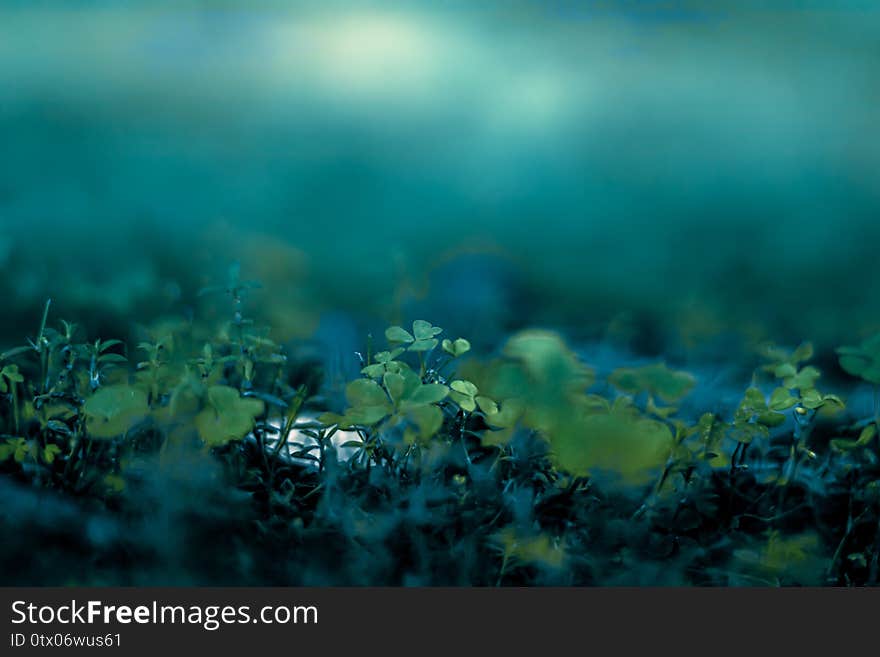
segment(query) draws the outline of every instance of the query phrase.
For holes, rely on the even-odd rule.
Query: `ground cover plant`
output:
[[[680,584],[707,585],[873,585],[880,574],[880,469],[877,456],[878,404],[877,337],[837,349],[842,369],[874,389],[873,414],[861,418],[848,411],[843,398],[826,390],[809,342],[790,350],[766,345],[738,404],[729,413],[681,411],[699,378],[660,361],[616,368],[602,380],[556,332],[519,330],[491,354],[474,355],[471,342],[421,319],[367,338],[358,358],[361,375],[347,383],[341,403],[322,395],[321,380],[306,375],[246,312],[257,283],[242,280],[235,266],[224,284],[201,292],[227,297],[229,318],[219,324],[163,320],[152,325],[137,346],[110,337],[86,339],[74,323],[54,318],[49,301],[27,342],[0,354],[0,469],[7,502],[2,510],[4,583],[186,583],[460,585],[531,585]]]

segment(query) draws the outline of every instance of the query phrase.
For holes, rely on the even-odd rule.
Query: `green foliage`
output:
[[[392,350],[379,352],[374,357],[375,363],[365,366],[360,373],[372,378],[381,378],[386,372],[395,373],[399,373],[406,365],[395,360],[406,351],[402,348],[397,348]]]
[[[492,545],[500,553],[502,560],[502,568],[499,574],[498,583],[502,582],[507,570],[520,565],[533,566],[552,569],[559,569],[565,564],[565,551],[546,534],[540,534],[528,533],[511,528],[505,528],[492,537]]]
[[[498,414],[499,410],[498,405],[490,398],[480,394],[476,385],[469,381],[463,380],[455,380],[450,383],[450,397],[454,401],[466,412],[473,412],[478,408],[488,416],[490,417]]]
[[[673,436],[668,426],[659,421],[644,417],[626,397],[620,397],[604,412],[596,412],[582,407],[579,421],[568,426],[557,426],[551,441],[558,463],[566,470],[578,476],[587,476],[601,470],[619,474],[628,484],[637,485],[649,482],[666,461],[672,447]]]
[[[537,385],[546,387],[549,394],[558,393],[564,395],[570,393],[578,393],[591,386],[595,380],[593,370],[581,362],[558,334],[548,331],[531,330],[519,333],[508,340],[503,350],[504,355],[518,364],[526,376]]]
[[[798,403],[797,398],[791,396],[785,388],[778,388],[774,390],[768,401],[758,388],[750,387],[746,391],[735,413],[729,435],[739,443],[748,444],[757,438],[765,438],[769,436],[770,428],[776,427],[784,423],[786,417],[781,411],[791,408]]]
[[[86,428],[90,437],[106,439],[117,437],[124,434],[149,414],[149,408],[147,395],[143,390],[124,384],[120,384],[101,388],[88,398],[82,407],[82,412],[86,419]]]
[[[24,383],[24,378],[21,374],[17,365],[13,364],[8,364],[0,370],[0,394],[4,394],[11,390],[16,384]]]
[[[866,381],[875,385],[880,385],[880,333],[866,339],[859,346],[845,346],[837,349],[840,365],[845,371],[854,376],[860,377]]]
[[[260,399],[242,398],[238,390],[229,386],[217,385],[207,389],[207,406],[195,418],[195,425],[202,440],[210,447],[222,446],[230,441],[243,439],[253,428],[256,418],[264,413],[264,404]]]
[[[842,438],[831,439],[830,444],[833,449],[843,452],[846,452],[869,446],[872,441],[877,434],[877,426],[874,424],[870,424],[862,429],[857,439],[854,440]]]
[[[669,427],[642,414],[626,396],[612,402],[587,393],[595,380],[592,369],[581,362],[558,335],[545,331],[528,331],[513,336],[502,350],[506,358],[493,366],[488,387],[492,399],[501,399],[500,406],[494,403],[486,414],[488,423],[501,429],[500,433],[508,439],[513,435],[511,428],[517,423],[536,432],[547,441],[554,461],[560,469],[577,476],[588,476],[599,471],[618,473],[630,486],[645,483],[665,463],[672,445],[672,435]],[[643,372],[617,377],[629,383],[643,375],[649,386],[659,386],[664,394],[683,393],[682,374],[652,367]],[[465,405],[481,405],[475,384],[462,381],[457,392]],[[490,445],[503,443],[497,432],[485,434],[484,443]]]
[[[433,326],[429,322],[422,320],[415,320],[412,325],[412,334],[399,326],[393,326],[387,329],[385,333],[387,339],[391,344],[398,343],[407,344],[406,350],[416,352],[424,352],[433,350],[439,343],[435,336],[441,334],[443,329]]]
[[[440,430],[444,421],[444,411],[452,412],[447,398],[461,410],[472,413],[480,403],[481,409],[498,410],[489,398],[477,395],[476,387],[458,380],[449,385],[430,379],[423,353],[432,351],[439,343],[437,337],[443,330],[423,320],[413,322],[412,334],[398,326],[391,327],[384,332],[390,344],[405,343],[409,345],[406,349],[399,347],[377,353],[374,358],[376,362],[365,365],[362,370],[363,378],[350,382],[346,388],[346,399],[349,405],[344,414],[326,413],[319,418],[323,423],[346,429],[359,428],[372,433],[374,437],[390,436],[402,428],[402,445],[411,445],[428,440]],[[459,338],[445,352],[455,358],[465,353],[469,348],[467,341]],[[408,351],[416,353],[419,358],[419,375],[409,363],[398,359]],[[472,389],[468,385],[473,387],[473,395],[463,393]]]
[[[784,410],[792,406],[798,405],[804,409],[812,411],[822,408],[831,412],[844,408],[844,403],[837,395],[820,393],[815,387],[822,373],[815,367],[808,365],[801,367],[801,364],[813,357],[814,351],[811,343],[804,343],[791,353],[772,346],[765,347],[765,356],[772,361],[761,369],[770,373],[778,380],[781,380],[782,387],[773,393],[777,398],[777,404],[781,399],[787,406],[769,409],[771,412]],[[790,398],[795,401],[789,404]],[[771,419],[776,416],[770,415]]]
[[[810,531],[793,536],[784,536],[778,531],[771,531],[765,544],[757,547],[737,550],[733,558],[760,578],[759,583],[771,585],[791,584],[797,582],[810,585],[817,584],[821,579],[822,567],[821,548],[818,536]]]
[[[880,472],[877,455],[877,418],[835,419],[846,408],[840,397],[825,392],[820,370],[809,364],[814,349],[807,343],[792,351],[765,347],[765,361],[735,407],[686,417],[675,406],[696,388],[698,378],[660,363],[613,369],[605,385],[559,334],[541,329],[512,334],[492,360],[479,361],[466,338],[442,338],[443,330],[423,320],[386,329],[384,350],[366,354],[359,376],[345,386],[345,403],[334,409],[313,384],[294,383],[290,361],[269,330],[245,316],[243,301],[257,286],[242,280],[234,267],[227,282],[207,290],[228,294],[232,317],[214,324],[164,320],[144,328],[136,350],[114,339],[79,340],[76,324],[52,321],[47,303],[35,338],[3,354],[0,363],[0,470],[39,485],[103,499],[110,508],[131,509],[140,481],[129,465],[147,454],[162,462],[189,448],[218,465],[224,482],[248,494],[260,540],[280,550],[335,536],[369,552],[404,535],[430,546],[425,557],[474,562],[474,579],[482,583],[595,582],[597,572],[626,572],[631,559],[690,559],[683,570],[702,583],[845,583],[850,576],[869,580],[876,553],[869,528],[880,522]],[[807,528],[785,524],[827,488],[846,500],[846,516]],[[843,369],[871,381],[875,344],[840,349]],[[819,441],[810,432],[821,421],[829,422]]]
[[[609,378],[609,382],[623,392],[634,395],[642,392],[646,392],[653,397],[657,397],[669,403],[674,403],[686,395],[696,385],[696,379],[690,374],[686,372],[674,371],[668,368],[665,363],[657,363],[637,368],[621,368],[614,371]]]
[[[24,439],[25,438],[8,438],[2,443],[0,443],[0,462],[13,458],[15,462],[21,465],[31,452],[31,445]]]
[[[444,351],[456,358],[461,356],[471,350],[471,343],[467,340],[462,338],[458,338],[453,341],[445,338],[442,342],[442,347]]]

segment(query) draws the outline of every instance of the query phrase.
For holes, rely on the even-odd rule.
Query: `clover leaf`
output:
[[[836,395],[830,394],[824,394],[815,389],[811,389],[802,392],[800,402],[803,407],[811,410],[815,410],[827,406],[833,410],[843,408],[845,403]]]
[[[394,410],[387,393],[380,384],[370,378],[361,378],[350,382],[346,387],[346,397],[349,407],[343,416],[332,413],[325,413],[318,419],[327,424],[338,424],[343,428],[348,428],[355,425],[373,425],[378,423],[386,417]]]
[[[263,413],[265,409],[263,401],[252,398],[243,398],[237,389],[228,386],[216,385],[208,389],[207,398],[208,404],[195,418],[196,427],[201,438],[210,447],[221,446],[233,440],[241,440],[253,429],[256,418]]]
[[[347,401],[354,407],[387,406],[389,401],[386,394],[378,383],[370,379],[365,379],[361,378],[355,380],[348,384],[345,392]]]
[[[444,351],[456,358],[471,350],[470,342],[463,338],[459,338],[454,341],[448,339],[444,339],[441,346]]]
[[[785,370],[786,374],[783,378],[783,385],[789,389],[808,390],[813,388],[821,375],[820,371],[816,368],[812,366],[807,366],[802,369],[796,370],[788,375],[789,370]]]
[[[401,327],[397,326],[393,326],[386,329],[385,334],[387,340],[391,343],[412,343],[415,339],[412,334]]]
[[[411,369],[398,373],[386,373],[383,378],[383,383],[395,407],[402,408],[437,403],[445,399],[449,392],[446,385],[435,383],[425,384]]]
[[[407,428],[406,438],[407,442],[430,437],[441,428],[443,420],[442,411],[436,404],[445,399],[449,392],[447,386],[435,383],[423,383],[418,375],[408,368],[403,368],[398,371],[386,371],[381,379],[381,383],[369,378],[364,378],[353,381],[346,387],[346,396],[349,407],[342,416],[327,412],[318,419],[327,424],[337,424],[343,428],[359,425],[370,426],[379,424],[387,419],[385,426],[389,427],[408,421],[415,425],[415,432]]]
[[[434,405],[417,405],[407,409],[406,413],[406,417],[414,423],[417,430],[414,436],[411,431],[407,437],[406,442],[410,443],[414,442],[414,437],[423,440],[429,438],[437,433],[441,428],[443,421],[443,415],[441,409]]]
[[[434,337],[442,332],[441,328],[433,326],[428,322],[423,320],[416,320],[413,324],[413,333],[415,340],[408,348],[409,351],[429,351],[437,346],[438,340]]]
[[[443,418],[442,411],[436,404],[445,399],[449,393],[447,386],[435,383],[424,384],[414,372],[408,370],[401,374],[386,374],[384,382],[396,408],[397,412],[392,419],[392,424],[404,420],[409,420],[415,424],[417,428],[416,436],[411,436],[407,442],[412,442],[412,438],[426,439],[435,434],[442,427]]]
[[[467,412],[473,412],[478,408],[487,415],[494,415],[498,413],[499,409],[497,405],[491,398],[478,394],[479,391],[476,385],[469,381],[463,380],[455,380],[450,383],[450,398],[458,404],[460,408]]]
[[[361,371],[363,375],[373,378],[378,378],[387,372],[392,372],[397,373],[403,368],[409,367],[404,363],[394,360],[404,353],[405,349],[401,348],[397,348],[392,350],[379,352],[374,357],[375,363],[365,366]]]
[[[574,422],[558,427],[549,437],[555,460],[561,468],[578,476],[587,476],[597,470],[618,472],[628,483],[639,484],[650,481],[656,471],[666,462],[673,444],[673,436],[668,426],[662,422],[644,417],[626,399],[622,398],[614,403],[607,412],[590,413]]]
[[[769,436],[769,429],[781,425],[785,420],[785,414],[778,412],[794,405],[791,400],[797,403],[797,399],[791,397],[784,388],[777,388],[771,395],[771,405],[767,401],[763,393],[755,387],[751,387],[746,390],[743,398],[734,414],[734,419],[728,431],[729,436],[740,443],[749,444],[756,438]]]
[[[411,333],[398,326],[393,326],[388,328],[385,333],[387,340],[393,344],[408,344],[407,351],[420,352],[429,351],[438,345],[438,340],[434,337],[442,332],[443,329],[433,326],[431,323],[424,320],[417,320],[413,322]]]
[[[794,406],[798,403],[798,398],[791,395],[787,387],[778,387],[772,392],[767,407],[773,411],[781,411],[786,410]]]
[[[86,428],[90,437],[95,438],[110,439],[124,434],[149,414],[148,397],[142,389],[124,384],[102,387],[85,401],[82,410],[86,418]]]

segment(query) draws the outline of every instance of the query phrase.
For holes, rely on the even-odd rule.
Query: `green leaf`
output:
[[[798,400],[796,397],[792,396],[786,388],[782,387],[778,387],[772,392],[769,402],[769,408],[774,411],[779,411],[786,410],[797,404]]]
[[[582,421],[559,427],[549,436],[554,456],[560,468],[578,476],[587,476],[597,469],[619,473],[627,483],[638,485],[649,482],[666,461],[673,443],[672,433],[663,422],[640,417],[634,409],[618,406],[612,413],[588,415]]]
[[[403,396],[406,384],[404,376],[398,373],[386,373],[383,378],[384,385],[394,403],[399,403]]]
[[[372,380],[361,378],[353,381],[348,384],[346,388],[346,398],[350,405],[355,407],[360,406],[382,406],[388,404],[388,398],[385,392],[379,384]]]
[[[60,434],[69,436],[72,433],[70,428],[63,422],[56,420],[50,420],[46,423],[46,427],[50,430]]]
[[[364,367],[361,371],[362,374],[371,378],[376,378],[381,377],[386,370],[386,366],[381,363],[374,364]]]
[[[768,411],[757,416],[757,421],[766,426],[771,428],[781,426],[785,421],[785,415],[774,411]]]
[[[414,341],[414,336],[400,326],[393,326],[386,329],[385,334],[387,340],[391,343],[410,343]]]
[[[20,383],[24,382],[24,377],[20,374],[18,365],[11,364],[6,366],[0,371],[0,375],[12,383]]]
[[[809,342],[805,342],[795,349],[791,357],[792,362],[797,363],[809,360],[813,357],[814,351],[813,345]]]
[[[413,333],[416,340],[428,340],[441,333],[443,329],[431,325],[431,323],[424,320],[417,320],[413,322]]]
[[[62,451],[60,447],[54,444],[49,444],[44,448],[42,456],[43,456],[43,459],[46,463],[51,465],[54,461],[57,455],[61,453]]]
[[[455,380],[450,383],[450,398],[462,409],[467,412],[474,412],[477,407],[475,397],[478,393],[478,389],[472,382],[464,380]]]
[[[86,400],[82,408],[83,413],[86,417],[86,430],[90,437],[107,439],[116,437],[125,433],[149,414],[149,410],[147,394],[143,390],[124,384],[102,387]]]
[[[652,395],[649,395],[646,405],[646,412],[647,412],[663,419],[666,419],[677,412],[677,408],[672,406],[666,407],[660,406],[656,404]]]
[[[120,354],[112,353],[106,353],[98,357],[97,361],[100,363],[123,363],[128,362],[126,358]]]
[[[404,379],[404,387],[402,395],[403,400],[409,398],[422,384],[421,377],[413,371],[409,369],[401,369],[399,373]]]
[[[4,443],[0,444],[0,462],[6,461],[14,456],[15,462],[22,463],[28,452],[28,446],[27,442],[24,438],[18,437],[16,438],[7,438]]]
[[[470,396],[465,395],[451,390],[450,397],[454,402],[458,404],[461,409],[467,412],[473,412],[477,409],[475,398]]]
[[[820,371],[816,368],[812,366],[806,366],[794,375],[787,377],[783,380],[783,384],[786,388],[802,390],[813,388],[821,375]]]
[[[423,439],[428,438],[436,434],[442,426],[443,418],[442,412],[439,407],[432,405],[418,405],[412,407],[407,410],[407,416],[418,426],[419,436]]]
[[[425,352],[434,349],[438,344],[438,340],[434,338],[428,339],[419,339],[412,343],[408,348],[409,351],[416,352]]]
[[[6,360],[22,354],[34,351],[34,348],[30,346],[21,346],[9,350],[0,354],[0,360]]]
[[[391,411],[390,406],[386,404],[385,405],[356,407],[346,411],[344,418],[344,422],[340,423],[346,426],[355,425],[372,425],[379,422],[389,415]]]
[[[746,392],[739,408],[750,415],[763,412],[767,410],[767,404],[763,394],[758,388],[751,387],[746,390]]]
[[[201,439],[210,447],[220,446],[234,440],[240,440],[253,430],[256,418],[266,410],[262,400],[251,398],[242,398],[238,390],[227,386],[211,386],[208,391],[209,406],[199,413],[194,420]]]
[[[840,410],[845,408],[845,404],[842,399],[838,396],[834,394],[824,394],[823,397],[824,406],[836,410]]]
[[[801,398],[801,404],[806,408],[814,410],[822,406],[824,402],[823,396],[815,389],[810,389],[802,393]]]
[[[476,385],[469,381],[463,380],[455,380],[450,383],[450,389],[462,394],[473,397],[478,393],[478,389]]]
[[[877,434],[877,429],[876,425],[872,423],[863,428],[857,440],[853,441],[846,441],[843,439],[838,439],[851,444],[851,448],[862,447],[866,447]],[[833,444],[836,441],[832,440]]]
[[[378,363],[386,364],[391,362],[405,352],[405,348],[397,348],[390,351],[385,351],[379,352],[374,356],[374,360]]]
[[[27,441],[21,440],[16,446],[14,457],[15,461],[20,464],[24,462],[27,457],[31,452],[31,445]]]
[[[454,342],[448,339],[444,339],[442,342],[442,349],[454,357],[458,357],[471,350],[471,344],[466,339],[458,338]]]
[[[877,428],[876,424],[871,424],[865,427],[864,427],[860,434],[860,436],[857,443],[861,446],[867,445],[877,434]]]
[[[340,425],[344,428],[346,421],[345,417],[338,414],[330,412],[325,412],[317,417],[318,421],[325,426]]]
[[[782,364],[775,367],[773,371],[775,378],[786,378],[794,376],[797,372],[797,367],[791,363],[787,362]]]
[[[124,344],[122,340],[114,339],[110,339],[105,341],[101,341],[99,351],[104,352],[111,348],[115,346]]]
[[[395,361],[391,361],[384,364],[385,368],[385,371],[403,374],[410,369],[406,363]]]
[[[407,397],[406,402],[412,405],[420,405],[436,403],[445,399],[450,390],[444,385],[440,384],[426,384],[420,386]]]
[[[727,425],[719,420],[713,413],[704,413],[698,421],[697,428],[701,441],[707,450],[717,450],[725,435],[727,430]]]

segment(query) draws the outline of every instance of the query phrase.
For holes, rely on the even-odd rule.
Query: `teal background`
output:
[[[305,337],[339,315],[355,323],[405,321],[420,312],[439,324],[482,334],[489,343],[518,326],[546,324],[584,341],[618,333],[638,349],[657,351],[701,343],[723,333],[788,342],[850,343],[880,323],[876,269],[880,188],[878,12],[869,3],[839,2],[558,2],[322,3],[244,2],[64,3],[4,2],[0,7],[0,258],[3,268],[4,342],[19,342],[48,295],[66,313],[94,328],[119,328],[166,313],[192,312],[198,288],[221,277],[236,258],[266,285],[255,303],[270,319],[290,310],[279,329],[285,338]]]

